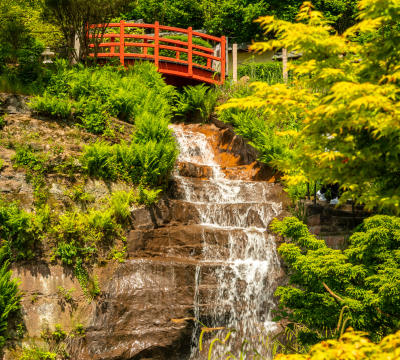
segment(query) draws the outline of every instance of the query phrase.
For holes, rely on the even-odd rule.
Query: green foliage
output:
[[[286,218],[282,221],[273,221],[272,226],[273,230],[290,240],[280,246],[278,250],[291,270],[290,285],[278,287],[275,295],[280,297],[280,305],[292,311],[296,322],[306,324],[309,328],[319,330],[325,329],[330,330],[335,329],[341,307],[347,306],[350,312],[350,325],[356,329],[369,332],[372,339],[377,340],[387,335],[400,326],[398,315],[400,311],[400,293],[398,285],[400,281],[400,248],[398,239],[400,232],[400,218],[382,215],[378,215],[364,220],[362,229],[350,236],[348,249],[344,251],[329,249],[323,240],[317,240],[314,236],[309,234],[307,226],[296,218]],[[283,316],[279,316],[274,320],[280,320]]]
[[[308,223],[308,213],[306,205],[304,201],[299,200],[295,205],[294,207],[289,207],[289,210],[294,217],[295,217],[303,223],[307,225]]]
[[[4,117],[0,116],[0,130],[2,130],[4,128],[5,124],[5,122]]]
[[[17,148],[16,154],[13,156],[12,160],[15,168],[22,167],[26,169],[27,173],[27,177],[32,183],[34,188],[34,192],[35,204],[40,207],[44,205],[47,200],[49,196],[49,192],[47,188],[47,184],[44,177],[48,170],[48,155],[42,152],[35,152],[29,147],[22,147]]]
[[[203,120],[208,120],[214,110],[218,97],[218,92],[214,90],[203,84],[195,86],[189,86],[184,88],[182,93],[179,96],[177,103],[177,114],[187,117],[195,116],[195,115],[199,114]]]
[[[33,98],[29,105],[31,107],[39,113],[46,115],[50,115],[60,117],[65,119],[71,115],[72,106],[72,102],[67,99],[60,99],[53,96],[46,92],[43,96],[40,96]]]
[[[237,106],[243,109],[256,108],[266,114],[271,122],[297,114],[297,118],[304,122],[300,129],[286,130],[279,132],[283,139],[295,137],[296,143],[302,144],[293,158],[278,160],[274,163],[287,173],[288,185],[306,181],[324,181],[328,183],[339,183],[346,192],[346,198],[356,199],[357,203],[365,204],[367,209],[387,208],[400,213],[399,143],[400,129],[398,122],[398,104],[399,72],[397,67],[400,57],[400,51],[388,51],[399,38],[399,29],[392,25],[399,20],[400,4],[387,0],[381,1],[361,0],[359,6],[360,23],[346,30],[343,35],[336,34],[321,13],[314,11],[310,3],[305,3],[300,10],[295,24],[270,17],[259,19],[265,31],[279,34],[278,39],[256,44],[251,48],[256,51],[264,51],[283,47],[289,50],[303,52],[301,65],[294,66],[295,80],[289,87],[282,84],[271,86],[260,83],[254,85],[255,94],[245,99],[232,100],[230,106]],[[358,36],[368,35],[380,31],[381,36],[371,37],[363,44],[353,41]],[[385,31],[388,26],[391,31]]]
[[[247,75],[250,79],[250,81],[261,81],[267,83],[271,85],[284,82],[283,75],[283,69],[282,62],[274,61],[262,62],[258,63],[252,61],[252,59],[248,59],[243,65],[238,67],[238,78],[241,78]],[[293,72],[292,70],[288,72],[288,82],[291,83],[293,76]],[[291,61],[292,64],[299,64],[299,61]]]
[[[103,141],[98,141],[91,145],[85,146],[84,152],[81,159],[84,168],[90,176],[95,176],[103,179],[114,180],[121,179],[136,184],[140,184],[152,186],[158,186],[165,183],[169,174],[173,167],[178,153],[177,146],[168,127],[169,122],[166,118],[161,116],[157,117],[147,114],[136,122],[137,131],[133,134],[132,143],[129,145],[121,140],[121,144],[110,145]]]
[[[0,159],[0,172],[1,170],[4,165],[4,160],[2,159]]]
[[[34,303],[38,301],[39,299],[37,295],[39,294],[35,293],[31,296],[31,302]]]
[[[371,342],[368,338],[368,334],[364,332],[355,332],[351,328],[337,340],[328,340],[315,345],[306,355],[295,354],[291,355],[285,355],[281,354],[274,358],[277,360],[315,360],[324,359],[328,360],[345,359],[358,359],[362,360],[377,359],[394,359],[398,357],[400,345],[400,333],[399,331],[384,338],[378,343]]]
[[[111,197],[109,199],[111,211],[116,219],[123,221],[128,217],[130,205],[137,200],[132,189],[130,192],[120,191],[113,192]]]
[[[109,260],[116,260],[120,263],[124,263],[125,262],[126,252],[126,246],[121,249],[123,250],[118,250],[117,248],[113,248],[109,254],[108,257]]]
[[[302,143],[289,136],[283,138],[276,135],[277,130],[290,130],[299,129],[301,122],[297,113],[293,112],[290,117],[272,118],[261,109],[256,109],[250,106],[242,109],[230,107],[231,100],[227,103],[218,107],[220,120],[233,125],[237,134],[245,138],[250,140],[250,144],[260,151],[261,155],[259,160],[272,165],[277,161],[292,159],[296,154],[295,150],[301,147]],[[241,103],[253,96],[254,92],[253,88],[245,87],[239,87],[234,93],[229,95],[238,103]]]
[[[0,198],[0,239],[6,250],[7,254],[10,259],[29,259],[33,257],[33,247],[35,239],[35,234],[38,227],[36,219],[34,215],[30,214],[25,211],[20,209],[17,202],[12,202],[10,203],[5,201]]]
[[[212,49],[212,45],[207,41],[201,38],[193,37],[192,42],[193,44]],[[207,59],[198,55],[194,55],[192,59],[194,65],[198,65],[207,66]],[[176,58],[176,51],[164,49],[159,49],[159,56],[163,56],[172,58]],[[169,36],[162,36],[166,39],[176,40],[184,42],[188,42],[188,37],[185,35],[173,35]],[[184,52],[181,52],[179,58],[181,60],[188,61],[188,54]],[[166,42],[160,41],[160,45],[175,46],[177,45]],[[148,53],[152,55],[154,54],[154,49],[149,47]],[[207,54],[206,52],[200,49],[196,49],[196,51]],[[187,50],[187,45],[186,47],[179,46]]]
[[[43,347],[37,346],[34,342],[32,342],[30,348],[26,347],[23,349],[23,353],[19,360],[55,360],[57,356],[57,354],[49,351]],[[33,347],[32,344],[35,344]]]
[[[9,265],[9,261],[5,259],[7,253],[7,249],[3,246],[0,250],[0,349],[2,349],[4,345],[7,338],[6,329],[7,331],[8,320],[12,313],[16,311],[21,307],[20,303],[21,295],[19,291],[19,279],[11,279],[12,275],[12,271],[8,271]],[[2,223],[0,220],[0,224]]]
[[[142,186],[139,186],[139,196],[137,200],[138,204],[144,204],[148,206],[149,206],[155,203],[157,199],[158,195],[162,190],[163,189],[147,189]]]
[[[74,185],[70,188],[65,189],[64,191],[64,195],[68,196],[72,201],[77,202],[86,203],[90,203],[95,201],[95,197],[85,191],[83,183],[79,183]]]
[[[58,61],[55,66],[57,70],[52,77],[44,95],[35,97],[29,105],[39,113],[66,118],[75,118],[79,120],[83,128],[90,132],[98,134],[109,134],[111,121],[110,116],[118,116],[128,121],[137,121],[142,117],[150,116],[163,117],[168,121],[172,114],[172,105],[176,95],[173,87],[166,85],[163,79],[152,64],[144,63],[126,70],[122,67],[105,66],[92,68],[80,66],[70,67],[63,61]]]
[[[72,294],[77,290],[74,288],[72,288],[68,290],[64,288],[61,286],[57,286],[57,295],[62,298],[66,300],[68,302],[72,301]]]

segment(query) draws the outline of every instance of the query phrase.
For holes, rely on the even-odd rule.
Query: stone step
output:
[[[337,206],[332,204],[332,205],[325,202],[318,201],[315,205],[312,200],[308,200],[305,202],[309,216],[317,214],[323,214],[330,215],[334,215],[335,211],[338,210],[344,212],[352,214],[352,204],[345,204]],[[361,205],[355,205],[355,212],[360,215],[364,215],[369,216],[368,212],[364,211],[364,207]],[[341,213],[337,213],[339,217]]]
[[[280,202],[284,199],[282,186],[273,183],[249,181],[228,181],[202,180],[194,178],[176,177],[172,179],[170,186],[170,197],[173,199],[195,202],[210,202],[229,203],[252,202],[260,202],[271,201]]]
[[[178,200],[174,202],[165,222],[176,222],[183,225],[199,224],[218,227],[237,227],[244,228],[253,227],[266,229],[273,218],[279,215],[282,209],[282,204],[274,202],[252,203],[230,203],[226,204],[222,203],[192,203]]]
[[[237,260],[242,260],[252,253],[261,260],[266,256],[266,252],[274,251],[275,248],[279,246],[279,243],[275,243],[276,238],[269,236],[268,232],[254,229],[233,229],[217,228],[200,225],[192,225],[184,226],[172,226],[145,231],[141,230],[134,230],[130,231],[127,237],[127,250],[130,258],[135,257],[164,257],[170,259],[195,260],[199,260],[203,262],[217,262],[228,263]],[[260,248],[255,250],[254,246]]]
[[[244,165],[227,167],[214,167],[206,165],[201,165],[189,162],[176,162],[175,174],[185,177],[195,178],[203,180],[208,180],[212,179],[216,171],[221,172],[227,180],[234,180],[238,181],[242,180],[255,181],[261,181],[274,182],[280,178],[280,174],[276,173],[262,163],[256,161],[248,165]]]

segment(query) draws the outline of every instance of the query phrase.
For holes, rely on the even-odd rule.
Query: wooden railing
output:
[[[145,24],[127,23],[123,20],[119,23],[111,23],[106,26],[112,31],[116,33],[105,33],[103,37],[103,42],[99,44],[98,58],[119,58],[120,62],[123,66],[128,65],[132,59],[144,59],[153,61],[158,70],[163,73],[169,75],[192,78],[196,80],[219,84],[223,83],[225,79],[226,65],[226,37],[220,38],[205,34],[193,31],[191,27],[187,29],[183,29],[161,25],[157,22],[154,24]],[[216,45],[220,44],[220,56],[214,56],[214,49],[198,45],[193,43],[194,36],[208,41],[212,41]],[[187,42],[160,37],[160,31],[177,33],[187,36]],[[175,57],[161,56],[159,51],[164,49],[175,51]],[[204,58],[206,65],[198,64],[193,61],[194,56]],[[134,32],[143,32],[133,34],[125,33],[130,29],[138,29]],[[149,35],[144,33],[147,28],[153,30],[153,34]],[[187,53],[187,60],[180,59],[181,53]],[[105,25],[92,25],[91,28],[97,28],[102,27]],[[169,62],[179,66],[166,66]],[[91,35],[89,30],[88,38],[92,38],[97,35]],[[104,48],[108,50],[105,52],[99,52]],[[89,46],[94,49],[94,43]],[[135,48],[134,52],[128,50]],[[154,50],[149,53],[150,48]],[[93,52],[90,56],[94,56]]]

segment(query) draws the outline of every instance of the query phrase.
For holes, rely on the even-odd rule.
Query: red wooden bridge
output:
[[[111,23],[107,25],[92,25],[91,28],[108,26],[99,47],[103,52],[98,51],[97,58],[103,61],[112,58],[118,58],[123,66],[133,65],[137,61],[152,61],[169,84],[180,86],[203,82],[211,84],[220,84],[224,82],[226,70],[226,37],[220,38],[193,31],[192,28],[183,29],[161,25],[157,22],[153,24],[139,24],[122,21],[118,23]],[[219,50],[219,56],[213,49],[193,43],[193,38],[199,38],[214,43]],[[160,37],[160,32],[169,32],[187,37],[187,41],[183,41]],[[187,54],[187,60],[181,59],[181,54]],[[144,34],[148,28],[154,34]],[[101,35],[91,35],[89,30],[89,39]],[[167,56],[173,53],[173,57]],[[203,64],[196,63],[195,61],[203,63]],[[94,44],[89,45],[94,48]],[[161,50],[169,50],[168,52]]]

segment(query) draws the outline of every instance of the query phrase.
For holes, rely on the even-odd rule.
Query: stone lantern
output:
[[[55,53],[50,51],[50,47],[46,47],[45,51],[42,53],[41,54],[42,58],[43,56],[43,63],[46,64],[53,63],[53,61],[51,59],[55,57]]]

